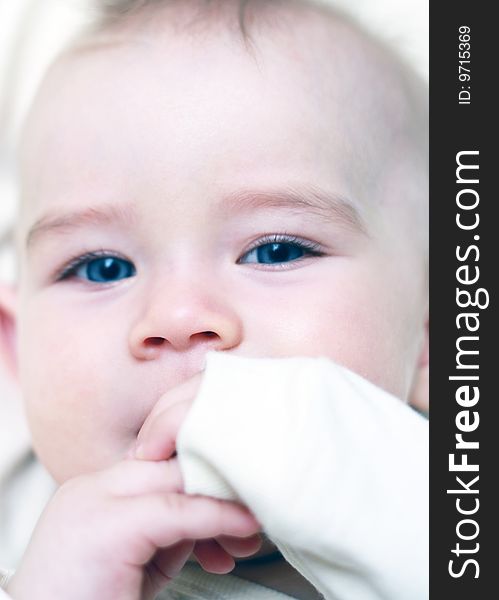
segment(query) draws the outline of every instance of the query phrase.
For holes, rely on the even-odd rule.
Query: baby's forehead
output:
[[[221,61],[237,57],[251,60],[263,72],[277,62],[281,71],[297,73],[303,79],[302,88],[314,81],[309,93],[330,86],[338,97],[341,93],[352,98],[350,93],[353,87],[359,92],[358,96],[371,101],[391,78],[391,85],[398,83],[403,69],[393,53],[345,16],[334,11],[329,7],[304,0],[217,0],[213,2],[197,0],[145,2],[145,8],[110,22],[95,30],[86,38],[82,39],[78,49],[111,47],[116,43],[140,43],[163,45],[166,60],[176,59],[171,49],[202,47],[203,53],[215,44],[221,51],[217,58]],[[397,99],[396,89],[384,97],[386,104]],[[209,51],[205,58],[209,60]]]
[[[399,67],[387,51],[345,20],[321,9],[310,9],[301,3],[277,3],[273,9],[261,14],[246,13],[246,38],[229,17],[221,18],[179,10],[179,4],[152,3],[147,13],[137,15],[82,38],[53,68],[46,81],[27,127],[26,140],[45,138],[48,130],[65,114],[68,121],[93,117],[102,107],[103,92],[109,93],[109,105],[122,96],[131,116],[134,105],[134,78],[141,71],[148,71],[152,78],[165,80],[175,110],[181,113],[183,103],[191,113],[197,112],[206,121],[227,118],[232,112],[241,123],[255,119],[259,126],[255,133],[264,142],[271,128],[275,135],[302,145],[304,157],[333,170],[343,168],[354,186],[368,188],[379,172],[380,155],[387,161],[389,152],[415,129],[410,112],[411,105]],[[144,90],[137,112],[155,111],[169,112]],[[233,139],[227,144],[245,140],[235,123]],[[35,151],[38,160],[51,153]],[[78,144],[78,135],[69,138],[74,147]],[[285,148],[291,154],[297,148]]]
[[[122,48],[121,58],[110,69],[127,71],[131,61],[140,61],[140,52],[132,59],[133,49],[158,48],[164,72],[157,77],[169,77],[171,86],[181,87],[186,80],[196,80],[196,91],[200,94],[214,82],[221,88],[238,85],[250,95],[255,82],[270,99],[273,92],[282,92],[289,103],[300,102],[310,108],[302,116],[313,116],[322,122],[323,128],[335,128],[338,135],[345,132],[350,139],[358,138],[362,147],[371,139],[381,142],[382,134],[407,112],[406,90],[393,60],[384,49],[351,24],[327,10],[312,8],[301,2],[275,3],[255,3],[263,13],[255,15],[249,11],[254,3],[248,3],[244,35],[234,28],[233,20],[196,13],[192,14],[192,9],[184,14],[179,7],[194,3],[151,2],[148,10],[83,37],[59,60],[48,79],[54,87],[88,69],[88,61],[106,63],[106,56]],[[152,62],[151,56],[142,52],[143,67]],[[111,74],[95,69],[95,76],[104,79]],[[234,72],[239,73],[239,80],[235,80]],[[112,85],[121,85],[117,78]],[[239,5],[235,0],[227,4]]]

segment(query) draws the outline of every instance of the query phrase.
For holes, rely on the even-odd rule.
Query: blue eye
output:
[[[238,262],[240,264],[246,264],[251,263],[273,265],[288,263],[293,262],[308,256],[321,256],[324,254],[318,250],[318,245],[309,241],[274,235],[271,240],[265,239],[261,241],[259,245],[245,253]]]
[[[96,283],[111,283],[132,277],[136,274],[135,266],[129,261],[115,256],[100,256],[90,253],[74,260],[63,270],[58,279],[62,280],[74,277]]]

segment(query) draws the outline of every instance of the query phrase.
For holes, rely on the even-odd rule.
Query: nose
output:
[[[203,348],[205,350],[226,350],[239,346],[243,333],[241,319],[225,294],[221,291],[217,292],[207,281],[205,284],[190,284],[153,290],[149,290],[143,310],[131,329],[129,337],[129,344],[132,355],[139,360],[154,360],[168,349],[180,352]]]

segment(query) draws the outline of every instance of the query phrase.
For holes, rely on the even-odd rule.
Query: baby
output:
[[[1,295],[2,347],[21,385],[35,452],[59,486],[43,514],[7,592],[12,599],[136,600],[157,598],[313,598],[415,600],[426,596],[426,421],[406,405],[414,393],[422,404],[427,358],[427,130],[424,86],[386,49],[329,9],[302,1],[153,0],[113,2],[100,24],[57,60],[46,77],[27,122],[21,156],[22,199],[18,230],[19,278],[16,299],[4,288]]]

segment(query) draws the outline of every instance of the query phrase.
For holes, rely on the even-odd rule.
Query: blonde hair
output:
[[[108,28],[118,23],[123,19],[155,5],[161,5],[170,4],[180,0],[92,0],[97,11],[97,24],[98,28]],[[207,7],[216,4],[225,4],[233,6],[237,9],[238,18],[240,30],[245,38],[247,36],[245,15],[248,4],[258,2],[266,4],[275,3],[276,0],[198,0],[200,5],[204,3]]]

